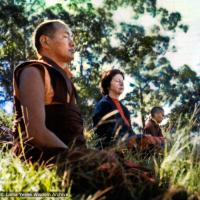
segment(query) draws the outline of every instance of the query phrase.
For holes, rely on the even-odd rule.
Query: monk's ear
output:
[[[41,35],[39,40],[40,40],[41,47],[44,48],[48,48],[49,44],[49,40],[48,36],[44,35]]]

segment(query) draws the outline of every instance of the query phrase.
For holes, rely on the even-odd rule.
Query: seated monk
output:
[[[15,117],[13,134],[15,138],[14,143],[14,149],[15,154],[23,156],[25,160],[38,161],[39,160],[46,161],[53,156],[70,148],[76,147],[81,148],[86,148],[85,141],[83,134],[83,122],[80,111],[77,104],[77,95],[75,87],[71,80],[72,74],[68,67],[74,56],[75,49],[71,31],[66,23],[59,20],[49,20],[40,24],[36,29],[34,35],[34,45],[38,56],[38,60],[26,61],[17,66],[14,72],[14,107]]]
[[[125,143],[129,148],[138,147],[138,144],[144,146],[146,149],[146,144],[151,144],[155,145],[159,143],[159,141],[150,136],[139,135],[135,135],[132,129],[129,110],[119,100],[120,95],[124,92],[124,73],[117,69],[113,69],[103,73],[100,85],[103,96],[97,104],[93,116],[93,122],[94,128],[97,138],[97,142],[96,147],[101,149],[114,146],[119,143]]]
[[[164,109],[161,107],[153,107],[151,110],[151,114],[150,118],[146,123],[144,129],[144,134],[148,134],[153,136],[162,137],[163,137],[162,131],[159,125],[163,120],[164,116]]]
[[[157,143],[158,143],[157,147],[160,147],[162,150],[164,146],[164,139],[161,128],[160,128],[159,124],[163,121],[164,115],[164,109],[161,107],[155,107],[151,109],[151,114],[150,118],[146,123],[144,129],[144,133],[146,136],[147,137],[151,137],[153,139],[152,142]]]

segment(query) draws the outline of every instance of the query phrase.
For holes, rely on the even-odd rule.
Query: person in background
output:
[[[130,114],[129,110],[125,107],[119,99],[124,90],[124,76],[123,72],[117,69],[114,69],[106,71],[102,74],[100,86],[102,95],[103,95],[99,102],[96,105],[93,116],[93,124],[97,138],[97,148],[103,148],[112,146],[120,141],[125,141],[129,136],[134,134],[131,125]]]
[[[161,107],[153,107],[151,110],[151,114],[150,118],[146,123],[144,129],[144,134],[147,134],[158,137],[163,137],[162,131],[159,124],[163,121],[164,117],[164,109]]]
[[[123,72],[117,69],[113,69],[111,70],[105,71],[102,75],[100,84],[101,92],[103,96],[96,105],[93,116],[93,126],[95,131],[97,144],[95,146],[99,149],[114,147],[118,144],[120,144],[122,148],[126,148],[134,150],[134,149],[138,149],[142,151],[153,147],[158,146],[163,143],[163,139],[159,137],[146,134],[147,135],[142,134],[136,135],[133,131],[131,124],[130,113],[126,106],[125,107],[119,99],[124,90],[124,76]]]

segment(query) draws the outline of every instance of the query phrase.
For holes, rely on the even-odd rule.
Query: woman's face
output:
[[[109,92],[109,93],[111,92],[115,94],[116,95],[121,95],[123,93],[124,89],[124,80],[122,75],[120,74],[116,74],[112,79],[110,83]]]

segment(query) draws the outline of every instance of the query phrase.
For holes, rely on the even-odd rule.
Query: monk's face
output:
[[[75,48],[74,42],[73,41],[72,34],[68,26],[62,25],[56,25],[56,29],[57,28],[55,32],[48,40],[48,46],[49,50],[51,53],[52,57],[53,57],[62,62],[70,63],[74,58]]]
[[[158,112],[154,114],[154,119],[158,122],[156,123],[161,123],[163,121],[164,117],[164,112]]]
[[[117,95],[121,95],[123,93],[124,89],[124,79],[122,75],[120,74],[116,74],[112,79],[110,83],[109,92],[112,91],[112,93],[116,94]]]

